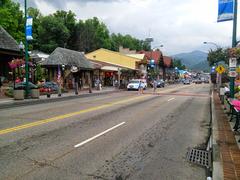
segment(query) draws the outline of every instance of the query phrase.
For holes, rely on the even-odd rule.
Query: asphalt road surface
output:
[[[187,148],[198,147],[204,148],[206,143],[209,129],[210,113],[209,84],[203,84],[191,85],[174,85],[159,89],[155,95],[150,88],[142,94],[135,92],[121,92],[59,102],[34,105],[0,110],[0,179],[48,179],[88,179],[120,180],[124,179],[145,180],[170,180],[175,179],[184,180],[188,179],[201,180],[206,178],[205,168],[189,163],[186,159]]]

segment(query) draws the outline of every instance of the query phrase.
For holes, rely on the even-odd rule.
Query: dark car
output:
[[[157,87],[161,88],[162,86],[162,88],[165,87],[165,82],[162,80],[157,80]]]
[[[157,88],[161,88],[165,87],[165,83],[164,80],[156,80],[157,84]],[[151,87],[153,87],[153,80],[150,84]]]
[[[16,83],[15,85],[15,89],[25,89],[26,85],[26,82],[19,82],[21,83]],[[38,87],[38,86],[30,82],[28,82],[28,88],[31,89],[37,89]]]
[[[53,82],[45,82],[42,86],[42,88],[47,89],[51,89],[51,91],[58,91],[59,87],[57,83]]]
[[[183,84],[190,84],[190,80],[189,79],[185,79],[183,82]]]

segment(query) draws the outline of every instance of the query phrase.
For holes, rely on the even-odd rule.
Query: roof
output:
[[[20,51],[19,46],[16,40],[1,26],[0,27],[0,49],[8,50],[13,51]]]
[[[166,67],[170,67],[172,63],[172,58],[167,56],[163,56],[163,60],[165,68]]]
[[[91,60],[95,60],[93,61],[108,63],[115,66],[120,66],[120,67],[134,70],[138,70],[136,68],[136,63],[140,61],[139,60],[138,58],[130,57],[124,54],[117,52],[101,48],[102,49],[99,49],[90,53],[86,54],[86,57]]]
[[[145,56],[145,54],[126,54],[127,56],[139,59],[139,61],[143,60]]]
[[[93,69],[93,66],[84,55],[84,54],[80,52],[67,49],[58,47],[58,48],[55,49],[46,60],[42,62],[42,65],[60,65],[75,66],[80,68],[89,69]]]
[[[110,63],[104,62],[93,60],[88,60],[92,63],[97,64],[101,66],[100,69],[102,69],[104,67],[109,66],[118,68],[123,69],[129,69],[122,66],[117,65]]]
[[[158,64],[160,59],[161,59],[162,53],[162,52],[158,50],[154,51],[146,51],[143,50],[138,52],[140,54],[145,54],[146,58],[149,60],[154,59],[155,63]]]

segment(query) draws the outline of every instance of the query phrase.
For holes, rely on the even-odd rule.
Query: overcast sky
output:
[[[106,24],[111,33],[129,34],[140,39],[144,39],[150,36],[155,39],[151,47],[156,47],[160,45],[164,45],[164,47],[160,48],[166,55],[172,55],[177,53],[188,52],[195,50],[200,50],[207,51],[211,48],[215,48],[215,45],[204,45],[203,42],[206,41],[213,42],[223,47],[231,46],[232,28],[232,21],[217,23],[217,18],[218,0],[29,0],[29,5],[36,7],[45,15],[52,13],[60,9],[68,11],[69,10],[73,11],[77,16],[78,19],[86,19],[94,17],[97,17]],[[23,0],[19,1],[23,4]],[[239,20],[237,25],[240,25]]]

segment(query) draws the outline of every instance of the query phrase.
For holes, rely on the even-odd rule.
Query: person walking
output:
[[[139,81],[138,94],[143,94],[143,87],[144,85],[142,81],[141,80]]]
[[[153,82],[153,89],[154,95],[156,93],[157,85],[157,81],[155,79]]]
[[[0,96],[2,96],[2,87],[3,85],[1,77],[0,78]]]

